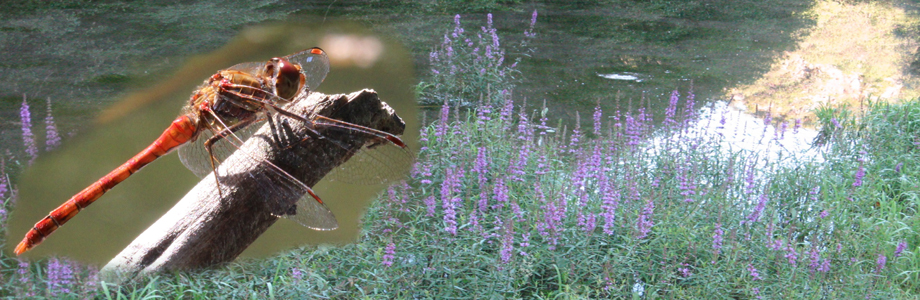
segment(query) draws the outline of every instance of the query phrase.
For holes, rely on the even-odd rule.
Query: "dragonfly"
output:
[[[154,142],[123,164],[72,197],[35,224],[13,251],[19,255],[37,246],[52,233],[109,190],[152,161],[177,149],[184,165],[201,178],[214,172],[219,194],[221,185],[232,185],[246,176],[221,177],[217,173],[218,167],[223,160],[240,149],[248,137],[266,122],[273,128],[280,128],[291,120],[307,124],[309,140],[324,140],[353,154],[345,164],[332,171],[325,178],[363,184],[387,183],[397,180],[406,174],[414,158],[406,144],[396,135],[375,129],[315,114],[301,115],[283,109],[286,104],[304,99],[322,83],[330,69],[328,56],[322,49],[315,47],[283,57],[275,57],[265,62],[253,62],[241,63],[219,71],[205,81],[192,95],[180,114]],[[307,184],[278,167],[251,154],[246,154],[248,158],[261,164],[267,171],[252,176],[267,176],[273,186],[267,188],[288,192],[294,191],[303,196],[295,204],[269,203],[275,206],[284,206],[285,213],[280,215],[315,230],[332,230],[338,227],[336,218],[323,201]],[[355,140],[365,141],[355,148]],[[269,197],[264,201],[283,201]],[[338,134],[323,134],[332,131]]]

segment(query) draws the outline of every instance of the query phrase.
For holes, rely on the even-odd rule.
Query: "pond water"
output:
[[[51,209],[147,145],[176,115],[193,88],[215,71],[236,63],[289,54],[291,45],[319,44],[326,35],[347,35],[380,40],[388,56],[370,73],[355,61],[335,64],[320,92],[349,92],[365,87],[377,89],[386,100],[398,103],[397,111],[417,129],[414,107],[399,100],[412,100],[412,85],[428,76],[428,54],[453,26],[453,14],[413,15],[377,13],[366,7],[344,3],[302,5],[294,1],[201,1],[190,4],[157,4],[110,2],[104,5],[39,8],[27,7],[0,13],[0,48],[4,56],[0,76],[6,87],[0,93],[0,154],[20,192],[7,240],[17,242],[28,227]],[[819,44],[807,38],[822,24],[821,1],[700,1],[673,8],[662,1],[637,2],[553,1],[523,4],[493,14],[493,20],[510,59],[521,58],[513,99],[535,105],[546,101],[551,117],[571,126],[578,112],[587,117],[596,105],[608,113],[645,107],[660,121],[672,90],[678,90],[683,100],[692,90],[701,113],[731,100],[733,128],[759,122],[768,111],[773,115],[772,129],[801,117],[788,111],[804,110],[761,95],[781,84],[766,80],[793,52]],[[171,155],[149,166],[111,192],[35,250],[34,256],[57,254],[99,264],[104,263],[175,202],[198,180]],[[337,236],[323,236],[291,226],[271,231],[246,255],[262,255],[303,243],[342,243],[354,238],[362,205],[332,204],[334,212],[345,215],[350,225]],[[27,168],[30,157],[23,142],[21,110],[24,94],[30,108],[33,133],[39,146],[45,144],[46,112],[48,105],[64,145],[50,151],[40,150],[33,168]],[[307,32],[288,36],[297,43],[257,48],[227,46],[247,35],[276,41],[279,35],[251,27],[279,21],[292,22]],[[809,62],[797,70],[816,70],[801,76],[818,78],[834,72],[828,59],[801,54]],[[902,26],[903,54],[903,71],[910,73],[916,28]],[[486,25],[486,13],[462,14],[463,26],[471,33]],[[378,190],[370,189],[360,196],[334,193],[352,188],[328,187],[317,191],[334,199],[367,198]],[[886,74],[875,81],[864,79],[859,87],[886,81],[910,91],[913,82]],[[782,148],[807,150],[810,132],[783,141]],[[526,48],[512,48],[523,40],[535,9],[538,13],[534,34]],[[899,11],[910,16],[916,9],[910,5],[888,4],[892,7],[870,7],[880,12]],[[756,136],[735,136],[753,150],[776,143],[751,142]],[[865,76],[858,67],[840,68],[843,79]],[[340,20],[350,18],[360,20],[369,30]],[[699,126],[701,131],[718,132],[720,128]],[[857,90],[857,95],[887,88]],[[204,55],[216,52],[235,56]],[[709,123],[719,114],[711,113]],[[345,207],[358,207],[347,213]],[[413,72],[422,79],[411,79]]]

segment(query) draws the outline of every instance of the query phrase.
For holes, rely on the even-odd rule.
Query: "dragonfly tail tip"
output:
[[[32,248],[27,245],[26,241],[21,241],[16,247],[14,251],[15,255],[18,256]]]

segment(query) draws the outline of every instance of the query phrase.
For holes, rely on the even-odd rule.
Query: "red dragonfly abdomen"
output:
[[[91,204],[106,192],[152,161],[166,154],[173,149],[191,140],[198,132],[198,126],[190,117],[183,115],[178,118],[165,130],[161,136],[145,149],[111,172],[80,192],[51,212],[31,229],[15,249],[15,254],[19,255],[41,243],[44,239],[77,214],[81,210]]]

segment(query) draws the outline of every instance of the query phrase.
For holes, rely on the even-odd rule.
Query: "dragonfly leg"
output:
[[[242,107],[246,107],[245,102],[250,102],[249,104],[272,109],[280,114],[306,123],[307,133],[310,137],[318,140],[321,139],[325,139],[313,126],[313,122],[306,117],[295,114],[281,108],[271,100],[267,99],[261,99],[255,96],[242,93],[229,89],[222,89],[222,91],[233,95],[239,99],[235,99],[232,97],[225,97],[225,99],[238,106]],[[285,102],[289,101],[277,96],[271,96],[271,98],[276,98]],[[266,92],[262,90],[247,86],[247,88],[252,88],[258,91]],[[235,87],[238,85],[232,85],[229,87]]]
[[[216,133],[204,142],[204,146],[209,156],[209,160],[215,179],[220,199],[223,199],[219,176],[217,168],[218,162],[216,157],[213,153],[212,146],[213,148],[214,143],[232,136],[232,139],[240,139],[233,134],[258,120],[255,118],[247,118]],[[237,141],[240,145],[243,141]]]

